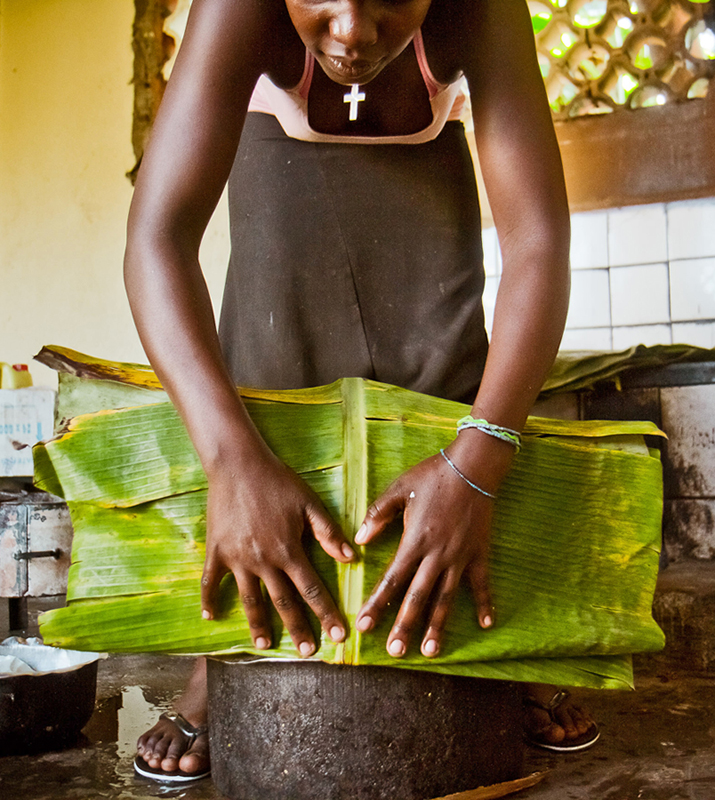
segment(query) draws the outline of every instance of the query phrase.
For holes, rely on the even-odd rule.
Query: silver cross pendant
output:
[[[358,114],[358,103],[365,100],[366,96],[364,92],[360,92],[360,88],[358,84],[352,84],[350,93],[344,95],[344,103],[350,103],[349,120],[353,121],[357,120]]]

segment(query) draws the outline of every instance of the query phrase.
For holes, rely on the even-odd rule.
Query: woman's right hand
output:
[[[326,634],[335,642],[343,641],[347,632],[346,623],[329,592],[308,559],[302,541],[304,533],[312,534],[327,554],[345,564],[357,557],[340,528],[332,519],[313,490],[266,448],[259,448],[259,454],[250,460],[250,468],[226,465],[213,477],[209,476],[207,523],[207,550],[202,582],[202,606],[204,619],[213,619],[217,614],[218,587],[223,576],[230,572],[234,575],[245,611],[254,645],[259,649],[271,648],[272,638],[268,605],[261,586],[262,582],[301,656],[308,657],[316,651],[316,644],[301,599],[313,610]]]

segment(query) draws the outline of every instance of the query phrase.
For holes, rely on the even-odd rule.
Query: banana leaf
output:
[[[632,685],[629,653],[662,648],[663,636],[650,616],[660,541],[661,477],[659,460],[643,443],[642,434],[659,433],[651,423],[571,422],[530,418],[523,447],[496,503],[491,561],[492,586],[499,623],[490,631],[479,630],[467,590],[460,591],[440,658],[427,660],[414,647],[399,662],[387,655],[383,644],[394,615],[365,637],[354,629],[355,614],[396,550],[400,535],[399,525],[365,549],[357,565],[339,565],[312,542],[305,542],[312,561],[349,619],[351,634],[341,646],[322,638],[316,658],[333,663],[374,664],[464,675],[612,688]],[[205,549],[206,478],[173,406],[161,402],[75,416],[55,440],[36,446],[36,484],[68,499],[75,531],[67,607],[42,616],[41,629],[46,642],[71,648],[130,652],[207,653],[266,653],[254,650],[232,578],[222,582],[222,618],[205,622],[200,615],[200,580]],[[241,390],[250,413],[271,448],[315,489],[349,536],[354,536],[368,504],[401,472],[450,442],[463,405],[364,380],[345,379],[327,387],[290,391]],[[147,389],[146,369],[136,370],[144,385],[122,383],[133,370],[124,364],[107,379],[84,367],[82,375],[66,373],[74,399],[64,406],[68,412],[99,402],[117,406],[139,388],[142,400],[164,399],[158,388]],[[272,657],[295,658],[295,651],[276,614]],[[83,384],[94,399],[82,399]]]
[[[605,381],[612,381],[620,387],[620,374],[627,370],[661,366],[673,363],[715,361],[715,348],[709,349],[686,344],[675,344],[671,345],[636,345],[621,351],[560,351],[542,389],[542,397],[558,393],[592,388],[595,384]]]

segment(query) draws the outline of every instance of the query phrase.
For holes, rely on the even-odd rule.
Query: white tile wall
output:
[[[614,327],[612,332],[613,350],[618,351],[640,344],[649,346],[659,344],[672,344],[671,325],[663,324],[665,325],[642,325],[636,326]]]
[[[664,262],[668,260],[666,212],[664,203],[612,210],[608,212],[608,249],[610,266],[619,266]]]
[[[500,271],[500,260],[499,253],[500,253],[497,235],[494,227],[482,229],[482,243],[484,255],[484,262],[485,272],[487,276],[497,276]]]
[[[571,328],[591,328],[611,325],[610,309],[609,271],[605,269],[597,270],[573,270],[571,276],[571,293],[567,325]]]
[[[485,286],[483,297],[483,304],[485,316],[485,326],[488,334],[491,336],[493,325],[493,321],[496,297],[499,284],[499,278],[495,277],[486,277]]]
[[[572,269],[582,269],[603,268],[608,266],[608,215],[606,211],[574,214],[571,218],[571,241],[570,260]]]
[[[671,312],[673,321],[683,321],[710,320],[715,319],[715,258],[691,259],[680,261],[670,261],[671,289]]]
[[[672,336],[674,344],[684,343],[706,348],[711,348],[715,347],[715,322],[706,322],[702,323],[674,323],[672,326]]]
[[[667,209],[669,259],[674,260],[715,256],[715,199],[701,201],[690,201],[670,204]]]
[[[684,343],[715,348],[715,198],[615,209],[572,215],[571,265],[572,269],[571,303],[561,348],[580,350],[623,349],[634,344]],[[484,302],[488,330],[491,331],[495,299],[501,270],[501,262],[496,230],[492,227],[483,231],[487,283]]]
[[[582,329],[574,328],[566,329],[563,336],[560,347],[561,350],[577,350],[581,351],[600,350],[612,350],[612,335],[610,326],[602,328],[588,328]]]
[[[617,267],[610,270],[611,309],[612,322],[614,326],[635,325],[670,322],[669,274],[667,264],[649,264],[649,265],[626,267]]]

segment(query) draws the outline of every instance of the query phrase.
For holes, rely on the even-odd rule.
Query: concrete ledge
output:
[[[667,645],[662,655],[680,669],[699,671],[715,671],[715,562],[690,560],[670,564],[659,576],[654,602],[654,617],[665,633]]]

